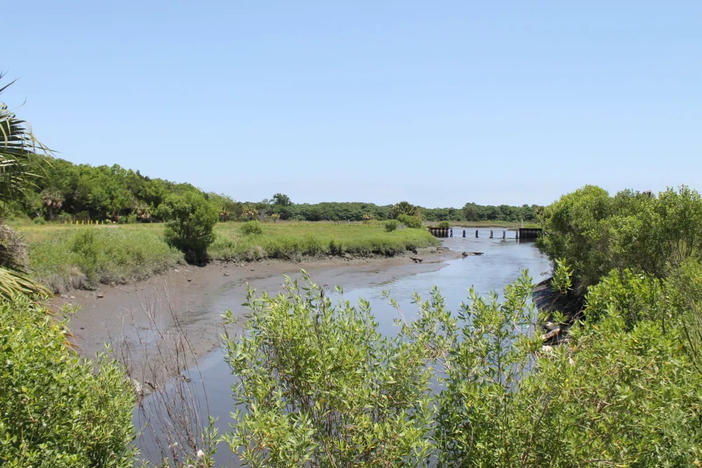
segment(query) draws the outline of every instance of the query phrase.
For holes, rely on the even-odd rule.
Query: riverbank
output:
[[[145,279],[173,268],[177,265],[185,265],[182,253],[167,245],[163,235],[165,225],[156,223],[121,225],[73,225],[15,226],[29,247],[29,270],[32,277],[57,293],[80,289],[95,289],[105,284],[125,284]],[[247,262],[271,259],[299,262],[308,257],[324,259],[328,256],[343,257],[390,257],[416,251],[418,248],[438,246],[440,242],[426,230],[403,228],[388,233],[381,222],[357,223],[298,222],[261,223],[262,233],[248,235],[242,232],[242,223],[226,222],[215,225],[215,241],[208,249],[208,256],[213,260],[224,260],[234,262]]]
[[[347,289],[386,282],[408,275],[437,270],[444,266],[446,260],[458,258],[460,254],[441,247],[418,249],[417,254],[411,253],[390,257],[358,258],[324,257],[297,262],[273,260],[246,263],[214,262],[202,267],[180,265],[161,274],[138,282],[122,285],[103,285],[95,291],[77,290],[56,296],[50,303],[55,308],[80,306],[71,316],[69,326],[73,335],[72,340],[81,354],[91,358],[109,344],[115,357],[121,360],[135,379],[157,386],[167,378],[196,363],[198,359],[218,347],[223,329],[220,315],[230,309],[237,316],[244,317],[247,309],[241,305],[246,301],[247,284],[258,291],[278,292],[285,275],[298,276],[301,268],[308,271],[315,282],[329,288],[341,283]]]

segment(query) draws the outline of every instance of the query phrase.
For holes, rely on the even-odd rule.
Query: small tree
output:
[[[43,206],[46,208],[48,220],[53,220],[57,211],[58,211],[63,207],[64,197],[60,191],[55,189],[48,188],[43,190],[40,194],[40,198]]]
[[[420,214],[418,208],[406,201],[402,201],[392,206],[391,212],[391,218],[399,218],[400,215],[414,216],[419,217]]]
[[[201,264],[207,260],[207,248],[214,240],[214,234],[213,230],[218,218],[218,211],[202,195],[196,192],[187,192],[183,195],[175,195],[170,197],[164,202],[166,215],[169,220],[166,227],[165,236],[166,242],[182,251],[185,255],[185,259],[190,263]]]

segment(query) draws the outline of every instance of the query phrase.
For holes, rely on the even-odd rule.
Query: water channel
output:
[[[467,231],[467,237],[452,237],[441,240],[444,246],[457,252],[482,252],[482,255],[473,255],[448,261],[439,270],[406,276],[384,283],[373,283],[344,291],[343,298],[357,304],[359,297],[368,300],[379,324],[380,331],[385,334],[394,334],[398,331],[395,323],[398,313],[385,296],[385,291],[398,302],[403,318],[409,321],[416,316],[417,306],[411,302],[415,292],[427,299],[433,286],[439,287],[449,309],[455,311],[466,298],[472,285],[481,296],[494,291],[500,293],[505,286],[514,281],[526,268],[535,284],[550,275],[551,266],[548,260],[536,247],[533,242],[516,240],[513,232],[507,232],[506,240],[502,238],[503,228],[479,228],[479,237],[475,238],[475,227]],[[220,434],[227,431],[231,421],[229,415],[233,408],[231,389],[234,379],[224,359],[223,350],[219,349],[211,353],[199,362],[197,368],[184,373],[185,379],[170,382],[170,389],[178,387],[192,393],[193,402],[181,410],[197,415],[193,417],[206,420],[206,414],[215,416]],[[156,463],[163,458],[152,432],[159,433],[159,423],[152,420],[153,431],[145,428],[138,440],[142,455]],[[239,466],[236,459],[227,446],[220,445],[216,458],[217,466]],[[148,411],[159,404],[153,393],[141,402]],[[135,411],[135,423],[138,428],[143,426],[144,416]],[[226,304],[226,295],[217,299],[216,304]],[[463,228],[454,228],[454,234],[462,235]],[[495,231],[495,238],[489,238],[490,230]],[[224,306],[217,313],[226,311]]]

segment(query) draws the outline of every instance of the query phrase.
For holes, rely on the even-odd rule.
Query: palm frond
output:
[[[24,275],[15,271],[9,270],[4,268],[0,268],[0,299],[11,300],[18,296],[41,297],[47,297],[51,296],[51,292],[45,287],[39,283]]]
[[[36,139],[27,123],[17,117],[4,102],[0,102],[0,201],[6,201],[17,197],[30,188],[35,186],[34,181],[38,175],[32,168],[35,166],[34,162],[38,154],[50,154],[51,150]],[[1,94],[12,83],[0,87]]]

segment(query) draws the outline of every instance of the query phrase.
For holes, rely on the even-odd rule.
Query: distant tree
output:
[[[55,189],[44,189],[40,194],[41,201],[47,212],[47,216],[49,220],[53,220],[55,216],[55,212],[61,209],[64,201],[64,198],[61,192]]]
[[[292,202],[288,195],[286,195],[281,193],[277,193],[272,196],[271,204],[278,206],[288,206],[292,205]]]
[[[479,221],[479,212],[478,207],[475,203],[469,202],[464,205],[462,209],[463,213],[465,219],[469,221]]]
[[[418,208],[406,201],[401,201],[393,206],[391,212],[393,218],[397,218],[401,215],[413,216],[419,216],[420,214]]]

